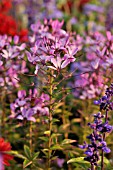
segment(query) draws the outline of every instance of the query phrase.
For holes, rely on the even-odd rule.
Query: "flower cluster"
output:
[[[36,122],[36,120],[34,116],[35,115],[39,116],[41,115],[45,116],[49,115],[49,110],[47,106],[46,107],[47,103],[48,99],[49,101],[49,96],[46,94],[42,93],[40,97],[38,97],[38,93],[36,89],[32,90],[34,91],[30,90],[29,89],[29,94],[27,97],[26,92],[27,91],[23,90],[18,91],[18,97],[13,104],[12,102],[10,106],[11,110],[11,113],[10,118],[13,118],[18,119],[24,121],[31,121]]]
[[[13,156],[12,156],[5,152],[11,151],[11,146],[9,142],[5,142],[3,138],[0,138],[0,170],[4,170],[4,165],[8,166],[11,164],[7,161],[9,161],[13,159]]]
[[[92,130],[93,128],[93,132],[88,136],[87,135],[88,140],[89,138],[91,142],[92,143],[88,144],[85,142],[84,141],[84,145],[80,145],[78,146],[82,149],[86,149],[86,151],[84,152],[87,156],[84,159],[88,161],[93,165],[97,166],[98,164],[99,157],[100,155],[99,150],[101,150],[106,153],[109,153],[110,151],[110,150],[107,146],[106,141],[105,143],[105,139],[103,139],[103,135],[101,134],[105,133],[109,133],[113,130],[113,126],[109,125],[107,120],[104,124],[103,121],[103,120],[105,116],[101,114],[101,112],[100,112],[96,114],[94,114],[94,122],[92,123],[88,123],[88,125]]]
[[[105,141],[106,133],[111,133],[113,129],[113,126],[109,125],[108,112],[109,110],[113,110],[113,91],[113,84],[111,84],[111,86],[107,88],[104,96],[100,99],[99,100],[94,102],[95,104],[99,104],[100,106],[100,111],[104,110],[106,111],[105,115],[100,112],[96,114],[94,114],[94,122],[92,123],[88,123],[88,126],[94,131],[86,138],[90,139],[91,143],[89,144],[88,145],[85,141],[84,144],[85,145],[79,145],[79,147],[83,149],[88,149],[85,152],[85,154],[88,156],[84,158],[91,163],[91,166],[97,166],[100,154],[100,149],[102,152],[103,153],[108,153],[110,152],[110,150],[107,146],[106,142]],[[102,153],[102,157],[103,157],[103,155]]]
[[[12,7],[11,0],[7,1],[8,0],[2,0],[0,3],[0,11],[3,13],[8,12],[11,8]]]
[[[20,43],[19,38],[19,36],[14,36],[14,38],[11,37],[6,35],[2,36],[1,34],[0,39],[1,43],[0,44],[0,71],[1,75],[0,80],[0,85],[1,87],[5,87],[8,90],[13,87],[18,87],[19,85],[18,80],[19,82],[19,79],[18,74],[27,72],[29,70],[26,67],[26,63],[23,59],[21,62],[20,58],[21,60],[24,56],[24,52],[26,45],[25,43]],[[17,59],[18,57],[18,61]]]
[[[75,59],[74,55],[77,53],[78,49],[76,45],[75,41],[72,37],[72,35],[70,35],[65,31],[62,28],[63,24],[63,20],[62,22],[57,21],[59,20],[52,21],[54,20],[48,20],[50,21],[45,20],[43,25],[39,21],[35,24],[33,24],[32,23],[31,28],[34,34],[30,39],[31,44],[30,47],[30,51],[26,51],[27,57],[28,57],[28,61],[35,65],[36,65],[35,72],[36,75],[40,66],[40,64],[47,67],[48,68],[55,70],[58,72],[62,69],[69,65],[70,63],[75,61]]]
[[[100,110],[105,110],[110,111],[108,110],[113,110],[113,83],[111,83],[110,87],[107,88],[105,94],[105,96],[104,96],[100,99],[96,101],[94,101],[95,104],[100,105]]]
[[[111,33],[112,32],[107,31],[105,36],[101,33],[97,32],[94,34],[90,33],[89,36],[88,34],[82,43],[83,45],[86,58],[86,60],[84,61],[74,63],[71,67],[71,70],[78,69],[78,74],[79,72],[80,76],[75,77],[74,81],[71,85],[73,88],[77,86],[82,87],[83,87],[83,90],[81,92],[81,88],[77,89],[74,93],[74,96],[79,97],[82,99],[89,99],[94,98],[104,92],[107,86],[106,85],[107,83],[112,81],[112,79],[109,75],[112,73],[113,65],[113,37]]]
[[[19,25],[16,21],[15,18],[10,15],[9,14],[10,9],[11,11],[12,6],[12,2],[11,0],[7,1],[8,0],[2,0],[0,3],[0,23],[2,23],[0,29],[0,34],[2,35],[6,34],[11,36],[18,35],[20,36],[22,42],[23,41],[27,41],[27,36],[28,32],[27,29],[23,29],[19,30]]]

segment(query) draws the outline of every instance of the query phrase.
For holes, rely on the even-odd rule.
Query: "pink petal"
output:
[[[3,64],[3,61],[0,61],[0,66],[4,65]]]
[[[66,67],[70,62],[69,60],[65,60],[62,64],[61,67],[62,69]]]
[[[55,67],[51,66],[46,66],[52,69],[57,70]]]
[[[91,62],[91,66],[95,69],[97,69],[98,68],[100,59],[96,59],[96,60]]]
[[[61,65],[62,59],[59,57],[57,57],[57,64],[60,69]]]
[[[14,38],[14,43],[17,44],[18,44],[19,40],[19,36],[15,35]]]
[[[31,121],[36,122],[36,119],[35,118],[31,116],[31,118],[30,116],[27,120]]]
[[[58,67],[56,59],[52,58],[51,61],[56,68]]]
[[[27,57],[30,62],[33,62],[33,58],[31,57],[31,53],[27,51],[26,52]]]
[[[106,34],[109,41],[111,40],[111,32],[109,31],[107,31]]]
[[[72,54],[72,56],[76,54],[78,50],[78,48],[75,48],[72,52],[71,56]]]
[[[23,118],[20,114],[18,117],[17,115],[17,119],[22,120],[23,120]]]

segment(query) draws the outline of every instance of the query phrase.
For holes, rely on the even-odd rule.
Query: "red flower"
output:
[[[14,18],[5,14],[0,13],[0,24],[1,22],[0,27],[0,34],[3,34],[1,35],[5,34],[14,36],[17,32],[17,25],[14,19],[12,19]]]
[[[13,0],[4,0],[0,1],[0,25],[1,23],[0,28],[0,34],[2,35],[6,34],[11,36],[18,35],[19,35],[20,39],[20,41],[27,41],[28,39],[28,30],[26,29],[19,29],[20,25],[13,17],[9,15],[9,10],[10,10],[12,6],[11,1]]]
[[[23,42],[27,42],[28,40],[28,30],[27,29],[24,29],[20,30],[20,32],[18,34],[20,38],[20,41]]]
[[[11,146],[9,142],[5,142],[3,138],[0,138],[0,155],[2,162],[0,164],[3,164],[7,166],[10,166],[10,163],[8,161],[13,159],[13,156],[10,155],[5,152],[11,151]]]
[[[2,0],[4,1],[0,2],[0,12],[4,13],[2,12],[8,12],[11,8],[12,7],[11,0]]]

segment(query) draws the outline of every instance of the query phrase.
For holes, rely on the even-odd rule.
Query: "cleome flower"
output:
[[[43,93],[42,92],[41,96],[37,96],[39,95],[36,89],[35,88],[32,92],[31,88],[29,91],[29,95],[26,95],[26,91],[24,90],[22,90],[18,91],[18,98],[12,103],[11,103],[10,107],[11,111],[11,115],[9,117],[13,119],[17,119],[21,121],[25,121],[23,120],[29,121],[36,122],[36,118],[34,117],[41,116],[45,116],[49,115],[49,108],[47,107],[46,106],[48,99],[49,101],[49,96]]]
[[[29,62],[30,62],[35,65],[35,74],[37,74],[39,69],[41,66],[45,66],[48,68],[53,69],[57,71],[59,71],[63,69],[71,63],[75,61],[76,60],[75,56],[78,51],[78,45],[77,47],[76,42],[74,39],[71,32],[69,35],[69,33],[62,29],[63,24],[63,20],[62,22],[57,21],[59,20],[52,21],[54,20],[48,20],[50,21],[45,20],[44,23],[45,24],[42,24],[39,22],[36,23],[31,25],[31,29],[33,32],[34,37],[33,40],[29,39],[31,40],[30,45],[29,51],[27,50],[26,49],[26,54]]]

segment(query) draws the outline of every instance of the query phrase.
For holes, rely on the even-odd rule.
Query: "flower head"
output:
[[[5,152],[11,151],[11,146],[9,142],[5,142],[3,138],[0,138],[0,170],[3,170],[4,166],[2,165],[10,166],[10,165],[9,161],[13,159],[13,156],[10,155]]]

